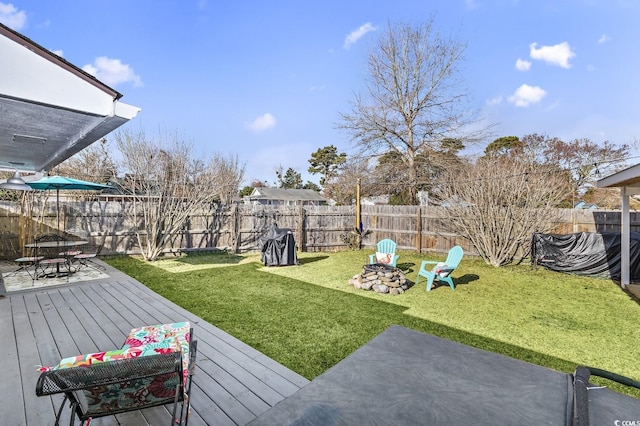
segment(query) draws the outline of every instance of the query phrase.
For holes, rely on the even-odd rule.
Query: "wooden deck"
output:
[[[0,299],[0,424],[20,426],[52,425],[62,397],[35,397],[35,386],[38,375],[36,368],[40,365],[56,365],[61,358],[79,354],[120,348],[131,327],[189,320],[194,328],[194,336],[198,341],[197,366],[191,395],[192,407],[189,425],[244,425],[308,383],[306,379],[212,325],[156,294],[135,280],[107,266],[110,278],[55,287],[8,293]],[[171,421],[166,406],[151,409],[92,420],[92,425],[166,425]],[[65,407],[62,424],[69,424],[69,409]]]

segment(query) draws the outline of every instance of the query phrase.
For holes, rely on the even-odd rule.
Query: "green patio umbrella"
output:
[[[57,176],[44,177],[35,181],[25,182],[31,187],[38,190],[47,190],[56,189],[56,212],[58,233],[60,230],[60,226],[59,221],[60,217],[59,212],[59,193],[60,189],[73,190],[91,190],[100,191],[106,189],[112,189],[112,187],[108,185],[61,176]]]

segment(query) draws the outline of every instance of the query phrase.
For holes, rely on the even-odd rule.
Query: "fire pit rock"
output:
[[[361,273],[353,276],[348,283],[358,289],[374,291],[378,293],[397,295],[402,293],[410,287],[412,283],[408,280],[403,272],[399,269],[389,265],[376,263],[374,264],[364,265]]]

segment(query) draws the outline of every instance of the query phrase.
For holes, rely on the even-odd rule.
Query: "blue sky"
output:
[[[303,174],[303,178],[317,182],[319,177],[307,175],[308,160],[314,150],[332,144],[349,154],[354,152],[347,135],[336,128],[340,112],[347,113],[354,93],[362,93],[367,55],[388,22],[424,23],[434,14],[436,27],[444,34],[452,34],[468,44],[461,68],[472,106],[487,123],[495,123],[494,137],[540,133],[564,139],[587,138],[599,143],[633,144],[638,136],[640,47],[640,2],[633,0],[479,0],[260,1],[166,0],[55,1],[35,0],[0,2],[0,21],[89,72],[124,95],[122,101],[143,109],[126,127],[152,134],[163,132],[177,133],[193,143],[197,154],[205,156],[215,152],[236,154],[246,166],[246,181],[257,179],[274,183],[276,166],[291,167]],[[469,149],[469,153],[480,152],[493,138]]]

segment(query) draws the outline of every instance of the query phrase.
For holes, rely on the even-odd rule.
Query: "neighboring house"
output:
[[[456,195],[455,195],[450,198],[446,200],[444,200],[439,204],[443,207],[469,207],[474,205],[474,204],[466,202],[458,196]]]
[[[362,197],[361,200],[361,205],[388,205],[389,203],[390,195],[386,194],[388,195],[383,195],[366,197]]]
[[[286,205],[290,206],[303,205],[328,205],[328,200],[317,192],[312,190],[304,189],[289,189],[260,187],[256,187],[249,196],[244,197],[245,204],[278,205]]]
[[[597,204],[593,203],[588,203],[584,201],[578,201],[574,206],[575,209],[599,209],[599,207]]]

